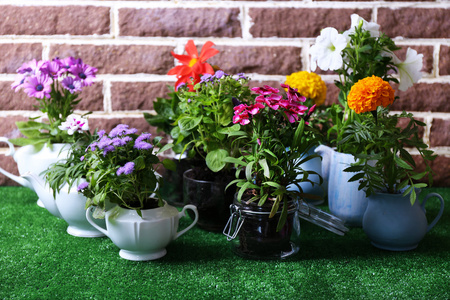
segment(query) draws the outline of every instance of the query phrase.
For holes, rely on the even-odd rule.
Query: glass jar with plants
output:
[[[72,117],[76,106],[81,100],[79,96],[81,91],[94,83],[97,69],[86,64],[82,60],[71,57],[62,59],[44,60],[38,61],[34,59],[24,64],[17,70],[18,74],[16,79],[12,86],[15,91],[23,90],[28,96],[37,100],[36,108],[41,112],[41,116],[25,122],[17,122],[16,124],[23,137],[9,139],[0,137],[0,141],[8,143],[11,151],[6,155],[12,155],[17,163],[20,176],[30,171],[38,175],[45,170],[51,164],[67,156],[69,144],[74,142],[74,137],[59,127],[65,122],[73,122]],[[0,168],[2,173],[24,186],[32,188],[31,184],[22,177],[15,176]],[[14,145],[23,146],[18,150],[14,150]],[[38,121],[38,118],[43,118],[43,121]]]
[[[367,205],[367,199],[363,191],[358,190],[357,182],[347,182],[354,174],[342,172],[346,168],[355,162],[355,155],[360,153],[360,148],[348,142],[349,137],[347,133],[350,127],[357,123],[362,124],[371,114],[358,114],[348,106],[348,95],[353,86],[360,80],[374,76],[379,78],[388,85],[392,83],[398,83],[399,90],[405,90],[421,78],[422,55],[411,49],[407,51],[406,60],[402,62],[395,56],[394,51],[401,49],[395,45],[394,41],[380,31],[380,26],[372,22],[368,22],[354,13],[351,17],[351,25],[350,29],[342,33],[331,27],[324,28],[314,44],[310,49],[312,71],[318,66],[321,70],[334,70],[339,76],[339,80],[335,81],[336,86],[340,89],[339,98],[339,104],[333,104],[327,111],[333,125],[328,131],[328,142],[332,148],[321,145],[316,150],[323,158],[323,175],[328,181],[328,200],[330,211],[351,226],[362,226],[362,218]],[[384,101],[381,105],[385,107],[393,103]],[[382,99],[392,99],[386,97]]]
[[[236,178],[229,185],[236,184],[238,189],[232,208],[240,217],[232,244],[233,251],[239,255],[251,258],[262,258],[271,259],[288,257],[298,252],[299,221],[298,217],[299,201],[300,197],[304,197],[300,183],[307,182],[320,185],[321,181],[312,183],[310,176],[318,174],[313,171],[302,169],[302,164],[318,156],[317,154],[305,155],[314,144],[315,129],[307,125],[309,117],[316,106],[308,107],[303,104],[306,99],[295,90],[284,84],[281,86],[287,89],[286,97],[280,96],[280,90],[269,86],[258,87],[252,89],[257,95],[254,101],[245,102],[234,107],[233,123],[241,128],[238,132],[239,157],[229,157],[225,160],[236,164]],[[288,188],[291,185],[297,186],[297,190]]]

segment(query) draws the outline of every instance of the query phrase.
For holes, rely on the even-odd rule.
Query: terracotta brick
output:
[[[0,73],[14,73],[15,75],[17,69],[24,63],[34,59],[38,60],[42,59],[42,45],[35,43],[28,44],[0,44]]]
[[[430,163],[430,166],[434,173],[433,176],[433,185],[431,186],[438,187],[450,187],[450,176],[447,175],[450,174],[450,157],[442,155],[438,155],[435,160]],[[413,156],[417,166],[416,171],[419,172],[423,172],[425,169],[425,164],[421,157],[416,155],[417,156]],[[427,177],[426,177],[419,181],[428,183],[427,181]]]
[[[153,103],[157,97],[166,97],[169,92],[167,85],[172,85],[175,83],[161,82],[114,82],[111,87],[112,103],[112,109],[115,111],[138,110],[153,110]]]
[[[351,21],[350,17],[352,13],[356,13],[367,20],[371,19],[371,9],[352,9],[304,8],[249,8],[249,14],[254,25],[250,29],[250,33],[255,37],[281,37],[285,38],[304,37],[317,37],[320,33],[321,29],[325,27],[333,27],[341,31],[347,30],[351,26]]]
[[[98,46],[92,45],[57,45],[51,45],[50,56],[55,58],[56,56],[63,57],[72,56],[78,58],[82,58],[84,62],[97,68],[99,74],[134,74],[138,73],[159,74],[166,74],[173,66],[173,58],[170,54],[174,47],[162,46],[134,45],[102,45]]]
[[[214,48],[219,49],[220,53],[208,60],[213,65],[217,65],[229,74],[244,73],[274,74],[279,75],[288,75],[294,72],[301,70],[301,48],[295,47],[238,47],[232,47],[218,46]]]
[[[408,48],[410,48],[416,50],[418,54],[423,54],[423,67],[421,71],[424,72],[428,73],[432,73],[433,67],[433,60],[434,62],[433,53],[434,50],[432,46],[411,46],[407,45],[401,47],[403,48],[395,52],[398,58],[402,61],[406,59],[406,53]]]
[[[325,101],[325,105],[330,105],[334,103],[339,103],[338,97],[340,92],[339,88],[333,83],[326,83],[327,89],[327,93]]]
[[[15,92],[11,87],[12,81],[0,81],[0,92],[1,90],[0,99],[0,106],[1,110],[38,110],[32,106],[38,104],[35,98],[31,98],[22,90]]]
[[[16,163],[12,157],[13,156],[5,156],[4,154],[0,154],[0,167],[12,174],[18,176],[19,174]],[[0,186],[18,186],[19,184],[14,181],[6,176],[4,174],[0,173]],[[0,147],[6,146],[6,144],[0,142]]]
[[[392,106],[392,110],[421,111],[444,112],[450,112],[450,84],[440,83],[434,83],[430,84],[424,83],[420,83],[414,85],[406,91],[400,91],[393,85],[396,91],[396,96],[399,96]]]
[[[441,45],[440,49],[439,60],[439,75],[450,75],[450,47],[448,46]]]
[[[238,16],[241,11],[237,8],[197,8],[193,9],[185,8],[165,8],[145,9],[123,8],[119,10],[119,17],[120,35],[125,36],[161,36],[184,37],[241,37],[242,35],[240,22]]]
[[[82,91],[79,96],[79,98],[82,101],[77,105],[76,110],[97,111],[104,111],[103,98],[103,82],[99,81],[88,87],[84,87]]]
[[[401,36],[407,38],[446,38],[450,37],[450,18],[448,17],[450,13],[450,9],[440,8],[434,8],[430,9],[426,8],[420,8],[406,7],[401,9],[379,8],[377,21],[381,26],[381,31],[391,37]]]
[[[439,146],[450,146],[450,120],[438,119],[433,119],[430,136],[430,143],[432,147]]]
[[[2,16],[0,20],[0,35],[59,35],[64,34],[79,35],[110,34],[110,9],[107,7],[85,6],[1,6]]]
[[[23,137],[15,124],[15,122],[20,121],[28,121],[28,117],[16,116],[9,116],[7,117],[0,117],[0,136],[3,137],[10,138],[8,139],[13,138]],[[3,147],[6,147],[6,143],[5,146]]]

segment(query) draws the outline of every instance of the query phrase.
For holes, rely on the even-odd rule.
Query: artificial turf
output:
[[[285,261],[256,261],[243,259],[233,254],[225,236],[221,234],[206,232],[196,227],[169,245],[166,256],[156,261],[136,262],[121,259],[118,254],[119,249],[107,238],[85,238],[73,237],[66,233],[67,224],[36,205],[37,196],[31,190],[21,187],[0,187],[0,299],[221,299],[431,299],[450,299],[450,188],[438,188],[426,189],[421,193],[422,197],[431,191],[440,193],[445,198],[446,206],[443,216],[436,226],[429,232],[416,250],[405,252],[390,252],[373,248],[361,228],[352,228],[343,238],[305,221],[301,221],[301,250],[296,256]],[[430,200],[426,207],[429,220],[438,213],[438,202]],[[181,220],[181,227],[186,226],[190,220]]]

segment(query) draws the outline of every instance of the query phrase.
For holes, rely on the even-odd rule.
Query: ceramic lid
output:
[[[344,234],[350,230],[346,227],[345,227],[342,220],[332,215],[302,201],[300,200],[298,214],[299,212],[299,217],[303,219],[321,227],[341,236],[346,235]]]

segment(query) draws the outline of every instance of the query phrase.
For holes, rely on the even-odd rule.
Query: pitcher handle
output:
[[[89,223],[95,228],[99,231],[107,236],[108,236],[108,234],[107,230],[103,228],[97,224],[92,220],[91,213],[92,209],[94,209],[95,208],[91,206],[87,209],[86,210],[86,218]]]
[[[178,215],[178,219],[185,216],[186,215],[186,211],[187,209],[191,209],[194,212],[195,216],[194,221],[187,227],[175,235],[174,240],[176,239],[192,228],[197,222],[198,220],[198,212],[196,206],[190,204],[185,206],[184,206],[182,210]]]
[[[433,221],[429,224],[427,228],[427,232],[428,232],[434,227],[441,217],[443,213],[444,209],[444,200],[440,194],[436,193],[430,193],[426,195],[421,205],[422,209],[426,208],[425,207],[425,205],[428,199],[432,197],[436,197],[440,200],[441,204],[440,210],[438,214]]]

